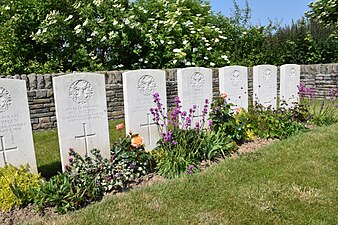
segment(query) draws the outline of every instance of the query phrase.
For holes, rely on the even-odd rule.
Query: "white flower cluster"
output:
[[[104,51],[110,52],[103,52],[98,49],[92,49],[88,51],[88,57],[94,60],[98,59],[98,54],[104,54],[107,61],[117,62],[113,67],[118,68],[122,68],[127,65],[118,61],[121,55],[116,48],[129,49],[139,58],[134,59],[131,65],[136,68],[145,68],[149,65],[157,65],[165,67],[187,65],[185,66],[203,65],[218,66],[230,63],[229,58],[218,49],[227,41],[226,35],[222,32],[221,28],[208,22],[208,18],[210,14],[208,5],[201,5],[198,11],[190,8],[184,0],[161,0],[155,1],[150,4],[142,1],[131,4],[127,9],[122,0],[93,0],[91,5],[93,11],[95,11],[95,17],[90,13],[86,14],[86,11],[81,11],[81,7],[90,7],[88,4],[77,0],[72,6],[71,14],[61,16],[58,11],[53,10],[46,17],[43,27],[36,32],[34,38],[47,32],[47,27],[53,23],[59,19],[61,26],[65,26],[65,29],[73,29],[72,34],[76,36],[80,42],[82,40],[89,44],[103,46]],[[65,38],[65,43],[69,47],[69,39]]]

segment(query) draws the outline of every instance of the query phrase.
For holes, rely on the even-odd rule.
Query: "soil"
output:
[[[15,208],[8,212],[2,212],[0,209],[0,224],[12,225],[13,224],[23,224],[30,221],[40,221],[45,216],[57,216],[55,208],[48,208],[41,212],[37,211],[32,205],[30,205],[24,208]],[[266,146],[276,141],[271,139],[258,139],[254,141],[242,144],[234,154],[229,157],[238,159],[239,155],[251,153],[264,146]],[[155,173],[150,173],[138,179],[133,183],[132,183],[128,189],[123,192],[116,193],[112,193],[106,196],[117,194],[122,194],[131,189],[136,188],[140,188],[140,187],[152,185],[156,183],[162,183],[166,179],[160,176]],[[202,171],[208,167],[213,164],[224,160],[224,158],[219,158],[213,161],[205,161],[201,163]]]

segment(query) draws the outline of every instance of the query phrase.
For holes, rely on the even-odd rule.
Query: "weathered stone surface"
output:
[[[37,88],[37,78],[35,74],[29,74],[28,76],[29,86],[29,90],[33,90]]]
[[[308,86],[316,85],[317,89],[316,97],[321,98],[325,96],[331,88],[338,88],[338,63],[332,64],[304,65],[300,65],[300,80]],[[34,88],[34,82],[38,83],[35,74],[27,75],[23,74],[21,75],[7,76],[11,79],[14,78],[18,78],[26,81],[26,84],[30,109],[37,109],[41,107],[34,105],[46,104],[45,107],[48,107],[50,112],[55,112],[55,108],[50,104],[54,102],[53,96],[52,81],[52,77],[64,76],[63,72],[56,74],[47,74],[43,75],[45,84],[43,89],[38,89]],[[122,71],[103,71],[99,73],[105,74],[106,83],[108,111],[109,113],[109,119],[112,120],[123,118],[124,114],[121,108],[124,105],[123,100]],[[178,95],[177,84],[177,69],[166,69],[166,82],[167,100],[168,108],[171,109],[174,105],[174,97]],[[253,89],[253,68],[248,66],[248,88],[249,100],[252,101]],[[212,69],[213,79],[213,95],[214,97],[219,95],[218,84],[219,84],[218,73],[218,69]],[[39,90],[47,90],[47,97],[36,97],[36,95]],[[279,83],[279,76],[277,76],[277,84]],[[279,84],[277,87],[277,94],[279,89]]]
[[[37,173],[37,169],[34,149],[31,124],[28,106],[27,94],[25,81],[0,78],[0,167],[3,167],[7,162],[15,166],[24,165],[28,163],[30,172]]]
[[[280,68],[280,104],[286,103],[288,105],[282,105],[286,108],[294,107],[294,103],[298,103],[299,101],[298,87],[300,83],[300,66],[295,64],[288,64],[286,65],[282,65]]]
[[[72,148],[82,156],[91,156],[90,150],[96,148],[100,150],[103,157],[106,158],[110,158],[110,149],[108,123],[107,112],[105,86],[105,82],[104,75],[91,73],[74,73],[72,74],[66,75],[53,78],[53,84],[57,121],[58,133],[60,148],[62,167],[64,171],[65,167],[65,164],[68,163],[69,149]],[[53,125],[53,123],[45,123],[45,126]]]
[[[179,69],[177,72],[177,83],[178,95],[181,101],[182,111],[190,112],[189,111],[190,108],[196,107],[196,111],[193,117],[192,124],[194,127],[196,123],[203,123],[203,109],[206,104],[206,100],[210,103],[212,100],[213,91],[212,93],[212,70],[210,69],[199,67],[190,67],[192,68]],[[209,126],[205,122],[204,125]],[[209,111],[210,106],[207,110]]]
[[[152,116],[149,109],[156,106],[153,101],[153,93],[159,93],[164,108],[167,108],[167,104],[165,72],[160,70],[137,70],[123,73],[123,85],[124,105],[126,129],[127,133],[130,129],[133,133],[137,133],[144,138],[145,146],[146,150],[151,150],[156,147],[156,144],[159,138],[159,135],[157,127],[153,122]]]
[[[221,93],[227,93],[227,102],[233,104],[235,108],[244,108],[246,111],[248,108],[248,75],[247,68],[242,66],[230,66],[224,67],[219,69],[219,88]]]
[[[39,98],[46,98],[47,96],[47,90],[43,89],[44,90],[36,90],[36,97]]]
[[[277,67],[272,65],[259,65],[253,67],[253,95],[254,103],[257,103],[262,105],[265,107],[269,107],[276,108],[277,106]]]
[[[37,89],[44,89],[45,88],[45,84],[44,75],[40,74],[38,74],[37,77]]]

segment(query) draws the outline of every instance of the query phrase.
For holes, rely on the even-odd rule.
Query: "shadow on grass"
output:
[[[38,170],[41,174],[41,176],[47,179],[49,179],[54,176],[59,172],[62,172],[61,163],[59,162],[52,162],[52,163],[45,165],[40,166],[39,165]]]

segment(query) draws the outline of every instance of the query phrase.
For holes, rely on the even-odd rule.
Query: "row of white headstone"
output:
[[[110,158],[110,147],[104,75],[91,73],[75,73],[53,78],[53,84],[61,159],[63,171],[68,160],[69,149],[72,148],[83,156],[90,155],[90,150],[94,148],[100,149],[103,157]],[[8,163],[16,166],[29,163],[31,173],[37,173],[36,163],[25,81],[9,79],[0,79],[0,167]],[[167,108],[166,83],[165,72],[161,70],[148,70],[131,71],[123,73],[123,88],[126,131],[137,133],[144,138],[146,149],[151,150],[155,147],[159,136],[157,128],[151,117],[149,109],[154,106],[153,93],[159,93],[164,108]],[[196,118],[200,117],[206,99],[212,100],[212,70],[207,68],[196,67],[177,70],[177,78],[178,94],[180,98],[183,110],[187,110],[196,104]],[[232,103],[237,107],[248,109],[248,72],[246,67],[238,66],[229,66],[219,69],[219,78],[220,92],[227,92],[227,102]],[[254,101],[266,107],[271,106],[275,109],[277,100],[277,67],[270,65],[260,65],[253,68],[253,85]],[[300,65],[289,65],[280,66],[280,99],[286,101],[291,107],[293,102],[298,102],[297,86],[300,81]]]

